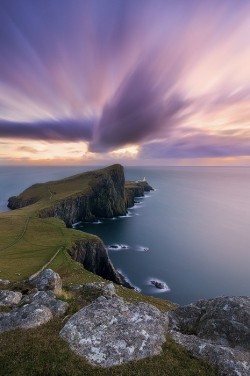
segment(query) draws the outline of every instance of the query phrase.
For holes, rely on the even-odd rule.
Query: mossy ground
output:
[[[71,229],[66,228],[63,222],[55,218],[42,219],[37,217],[37,212],[59,198],[74,194],[80,190],[84,193],[90,188],[90,181],[95,178],[95,174],[89,175],[83,174],[88,179],[83,179],[81,175],[58,182],[37,185],[23,193],[26,199],[31,197],[34,193],[40,197],[37,203],[24,208],[0,214],[0,279],[8,279],[12,282],[10,286],[0,287],[25,290],[26,286],[21,282],[40,269],[49,262],[48,266],[59,273],[63,280],[65,292],[61,298],[69,301],[70,307],[66,315],[70,315],[82,306],[88,304],[96,295],[89,293],[74,294],[70,292],[70,285],[102,281],[103,279],[92,273],[87,271],[78,263],[72,260],[67,251],[75,240],[86,238],[95,238],[95,236]],[[0,335],[0,376],[33,376],[46,375],[50,376],[103,375],[137,375],[171,375],[175,376],[194,375],[214,376],[216,372],[206,363],[193,359],[185,350],[168,339],[164,346],[162,354],[152,358],[131,363],[106,370],[92,366],[72,352],[67,343],[57,335],[65,322],[66,316],[59,319],[54,319],[50,322],[36,329],[11,331]],[[142,301],[153,304],[161,310],[166,311],[174,307],[173,303],[143,295],[121,286],[116,286],[117,293],[125,299],[134,302]]]

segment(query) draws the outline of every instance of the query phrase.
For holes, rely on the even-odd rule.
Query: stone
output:
[[[50,310],[54,316],[59,316],[65,314],[66,311],[68,307],[68,303],[62,301],[58,299],[56,299],[56,297],[52,291],[46,291],[48,292],[43,291],[39,291],[32,294],[25,296],[21,303],[23,302],[28,303],[35,303],[40,304],[50,309]]]
[[[250,375],[250,369],[250,297],[217,297],[217,298],[206,300],[202,300],[186,306],[180,307],[168,313],[169,321],[170,333],[173,339],[187,348],[195,357],[207,359],[210,363],[218,367],[222,375]]]
[[[20,302],[22,297],[22,293],[20,292],[5,290],[0,290],[0,306],[11,306],[16,305]]]
[[[45,269],[36,276],[31,276],[29,279],[29,283],[33,286],[40,290],[44,291],[51,290],[56,293],[61,293],[62,289],[62,281],[58,273],[55,272],[51,269]]]
[[[7,285],[11,283],[9,282],[11,281],[7,280],[0,279],[0,285]]]
[[[18,328],[27,329],[36,327],[41,325],[49,321],[53,317],[51,311],[46,307],[41,304],[34,303],[28,304],[17,308],[8,313],[0,313],[0,333],[3,332],[13,330]]]
[[[160,289],[164,289],[166,287],[165,283],[153,280],[150,281],[152,285],[153,285],[157,288]]]
[[[116,292],[114,284],[111,282],[107,284],[106,284],[103,282],[91,282],[93,283],[88,283],[83,286],[86,289],[91,289],[103,295],[108,297],[117,295],[116,294]]]
[[[207,340],[203,340],[193,335],[185,335],[179,332],[171,331],[171,336],[178,344],[182,345],[195,357],[199,359],[205,359],[209,361],[209,363],[217,368],[220,375],[225,376],[250,376],[250,353],[245,351],[241,351],[236,349],[224,346],[219,345],[215,345]]]
[[[74,352],[88,360],[91,364],[103,367],[108,367],[160,354],[162,345],[165,341],[165,335],[167,330],[168,322],[167,316],[162,314],[159,310],[151,305],[143,303],[136,304],[128,303],[118,297],[106,298],[102,295],[91,304],[85,307],[71,317],[59,334],[68,341],[71,348]]]

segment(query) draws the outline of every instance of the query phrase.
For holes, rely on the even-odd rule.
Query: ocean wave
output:
[[[149,248],[145,246],[139,245],[138,244],[135,248],[136,251],[141,252],[145,252],[149,251]]]
[[[130,246],[126,244],[119,244],[115,243],[107,246],[108,250],[115,251],[125,250],[130,248]]]

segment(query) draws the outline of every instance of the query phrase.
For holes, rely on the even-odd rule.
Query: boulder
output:
[[[35,303],[40,304],[48,308],[49,308],[53,315],[58,316],[65,314],[66,311],[69,305],[67,303],[57,299],[52,291],[46,291],[48,292],[43,291],[39,291],[32,294],[25,296],[21,302],[21,305],[23,302],[28,303]]]
[[[171,335],[174,340],[179,344],[184,346],[193,356],[199,359],[204,359],[208,360],[211,365],[215,366],[218,370],[218,374],[224,376],[250,376],[250,354],[249,352],[237,350],[238,349],[219,345],[215,345],[207,340],[203,340],[193,335],[185,335],[179,332],[171,331]]]
[[[83,286],[86,289],[91,289],[107,297],[116,295],[116,292],[114,284],[111,282],[107,284],[106,284],[103,282],[91,282],[93,283],[88,283]]]
[[[20,292],[5,290],[0,290],[0,306],[11,306],[16,305],[20,302],[22,297],[22,293]]]
[[[21,307],[15,309],[9,313],[0,313],[0,333],[3,332],[13,330],[18,328],[27,329],[36,327],[41,325],[49,321],[53,317],[51,311],[46,307],[40,304],[32,303],[33,304],[28,304]]]
[[[32,286],[38,288],[36,289],[44,291],[51,290],[56,293],[60,293],[62,290],[62,281],[58,273],[55,272],[51,269],[45,269],[36,276],[32,276],[29,278],[29,282]]]
[[[202,300],[186,306],[180,307],[168,313],[169,321],[170,333],[176,342],[183,344],[194,356],[207,359],[213,364],[218,366],[222,375],[250,375],[250,357],[249,353],[250,347],[250,297],[217,297],[217,298],[206,300]]]
[[[143,303],[135,304],[125,302],[123,299],[116,297],[106,298],[101,296],[91,304],[85,307],[71,317],[59,334],[68,341],[72,350],[79,355],[86,358],[91,364],[105,367],[109,367],[127,362],[160,354],[162,345],[165,341],[165,336],[167,329],[168,319],[156,308],[151,305]]]

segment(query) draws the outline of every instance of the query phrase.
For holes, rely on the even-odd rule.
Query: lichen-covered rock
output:
[[[250,351],[250,297],[219,297],[213,299],[205,300],[201,300],[196,303],[181,307],[169,313],[170,324],[173,329],[180,331],[185,334],[195,334],[200,338],[207,339],[215,343],[231,347],[240,346]]]
[[[28,295],[24,297],[24,302],[27,303],[36,303],[40,304],[49,308],[53,315],[58,316],[63,315],[66,311],[69,305],[67,303],[57,299],[52,291],[46,291],[48,292],[43,291],[39,291],[32,294]],[[23,301],[22,299],[21,303],[21,305]]]
[[[11,306],[16,305],[20,302],[22,297],[22,293],[20,292],[5,290],[0,290],[0,306]]]
[[[218,345],[211,343],[207,340],[203,340],[193,335],[187,335],[174,331],[170,331],[171,335],[174,340],[179,344],[184,346],[193,356],[200,359],[204,359],[208,360],[210,364],[218,368],[219,374],[225,376],[250,376],[250,353],[246,351],[241,351],[234,348]]]
[[[219,297],[214,299],[202,300],[186,306],[180,307],[168,313],[170,332],[172,337],[179,343],[183,344],[194,356],[207,359],[213,364],[218,366],[222,375],[250,375],[250,297]]]
[[[92,283],[88,283],[83,286],[84,287],[82,288],[95,290],[99,292],[103,295],[108,297],[115,296],[116,296],[116,292],[115,287],[113,283],[110,283],[106,284],[102,282],[94,282]]]
[[[62,290],[62,281],[58,273],[55,272],[51,269],[45,269],[35,277],[33,276],[32,275],[29,279],[30,286],[31,285],[35,287],[39,290],[44,291],[51,290],[56,293],[60,293]]]
[[[6,331],[14,330],[18,328],[27,329],[36,327],[41,325],[49,321],[53,317],[50,309],[40,304],[32,303],[33,304],[28,304],[21,307],[17,308],[12,311],[8,313],[0,313],[0,333]]]
[[[106,298],[102,296],[90,305],[82,309],[70,318],[60,333],[69,343],[72,350],[81,356],[85,357],[90,363],[104,367],[109,367],[131,361],[159,354],[162,350],[161,347],[165,340],[165,336],[168,320],[159,310],[148,304],[142,303],[136,304],[128,303],[119,297]]]

